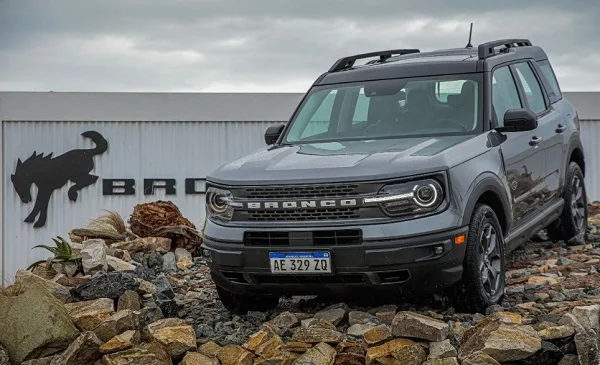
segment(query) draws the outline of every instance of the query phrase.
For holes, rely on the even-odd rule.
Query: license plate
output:
[[[271,273],[276,274],[327,274],[332,272],[331,263],[331,256],[329,252],[271,252],[269,254]]]

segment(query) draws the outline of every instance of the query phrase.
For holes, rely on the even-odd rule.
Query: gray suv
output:
[[[579,135],[579,116],[571,103],[564,99],[545,51],[526,39],[506,39],[463,48],[424,52],[415,49],[389,50],[341,58],[313,84],[287,123],[270,127],[265,134],[267,147],[224,164],[207,177],[205,238],[202,253],[208,262],[222,302],[231,311],[238,313],[275,307],[281,296],[300,295],[400,296],[425,294],[441,291],[450,292],[461,310],[480,311],[502,300],[505,283],[505,255],[545,227],[551,239],[581,243],[587,226],[584,153]]]

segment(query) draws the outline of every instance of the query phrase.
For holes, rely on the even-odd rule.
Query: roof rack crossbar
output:
[[[379,61],[382,62],[386,60],[394,55],[402,55],[414,53],[418,53],[421,51],[418,49],[398,49],[396,50],[389,50],[373,52],[367,53],[344,57],[335,62],[331,67],[328,72],[335,72],[340,71],[347,68],[352,67],[357,60],[362,59],[374,57],[379,57]]]
[[[518,47],[530,46],[533,44],[527,39],[502,39],[480,44],[478,47],[478,55],[479,59],[485,59],[495,55],[496,53],[494,49],[496,47],[503,46],[507,48]]]

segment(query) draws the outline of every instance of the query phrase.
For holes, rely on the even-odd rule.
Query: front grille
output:
[[[360,274],[321,275],[276,275],[263,274],[259,275],[253,275],[253,279],[259,284],[361,284],[366,282],[365,277]]]
[[[244,232],[244,244],[247,246],[263,246],[274,247],[289,246],[291,243],[299,245],[327,246],[348,245],[362,244],[362,231],[358,229],[351,230],[337,230],[297,232]]]
[[[303,186],[262,187],[245,188],[247,198],[258,199],[279,199],[302,198],[333,197],[344,197],[356,194],[358,187],[356,184],[333,184],[329,185]]]
[[[248,217],[246,218],[250,221],[298,221],[321,220],[332,220],[355,219],[360,217],[358,207],[354,208],[333,208],[311,209],[285,210],[261,210],[248,212]]]

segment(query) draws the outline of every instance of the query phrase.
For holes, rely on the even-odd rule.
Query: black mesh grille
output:
[[[248,221],[295,221],[318,220],[335,220],[359,218],[359,208],[323,208],[321,209],[283,210],[262,210],[248,212]]]
[[[302,186],[268,187],[247,188],[246,191],[247,198],[266,199],[278,199],[301,198],[334,197],[341,197],[350,196],[357,193],[358,185],[352,184],[334,184],[330,185]]]
[[[267,231],[263,232],[244,232],[244,244],[248,246],[267,246],[271,247],[286,246],[290,245],[291,240],[295,240],[298,244],[310,246],[326,246],[349,245],[362,244],[362,230],[353,229],[351,230],[334,230],[306,232],[271,232]]]
[[[261,284],[334,284],[356,284],[365,283],[366,281],[364,276],[360,274],[327,275],[272,275],[267,274],[263,275],[253,275],[254,280]]]

